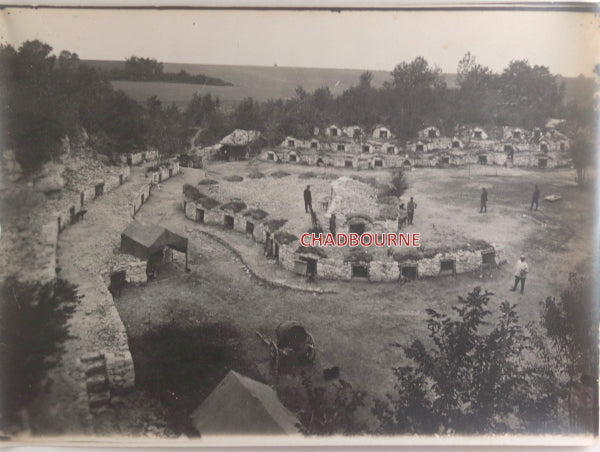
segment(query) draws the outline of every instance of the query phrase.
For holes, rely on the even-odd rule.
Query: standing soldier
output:
[[[533,207],[535,203],[535,209],[537,212],[538,208],[538,204],[540,195],[540,191],[537,184],[535,184],[535,188],[533,193],[532,200],[531,204],[530,211],[533,210]]]
[[[335,237],[336,233],[336,217],[335,213],[332,213],[329,220],[329,226],[331,234]]]
[[[481,199],[480,209],[480,213],[487,213],[487,204],[488,194],[486,189],[484,188],[482,188],[481,196],[480,201]]]
[[[306,189],[304,191],[305,211],[307,213],[312,213],[313,209],[312,208],[312,195],[310,189],[310,185],[307,185]]]
[[[414,212],[417,206],[417,202],[414,202],[413,197],[411,197],[409,202],[407,205],[407,224],[412,225],[413,223]]]
[[[523,294],[524,290],[525,280],[528,273],[528,265],[525,261],[525,256],[521,255],[515,266],[515,280],[514,285],[511,291],[516,291],[519,281],[521,284],[521,288],[520,293]]]

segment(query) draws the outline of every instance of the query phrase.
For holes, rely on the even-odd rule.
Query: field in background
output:
[[[243,66],[164,63],[164,72],[177,72],[183,69],[192,75],[201,74],[211,77],[217,77],[234,84],[234,86],[209,86],[175,83],[151,82],[112,81],[114,87],[122,90],[137,101],[143,101],[154,94],[165,103],[174,103],[180,108],[185,106],[193,96],[194,92],[203,95],[209,93],[220,98],[225,108],[231,108],[248,96],[260,101],[271,99],[284,99],[292,97],[297,86],[303,86],[308,92],[327,85],[335,96],[352,86],[358,83],[359,77],[365,70],[355,69],[307,68],[264,66]],[[561,78],[566,84],[565,102],[588,100],[594,90],[594,80],[590,78]],[[390,71],[371,71],[373,75],[373,85],[378,87],[391,78]],[[88,60],[87,62],[108,71],[113,67],[122,67],[124,62]],[[456,88],[456,74],[443,74],[449,88]]]

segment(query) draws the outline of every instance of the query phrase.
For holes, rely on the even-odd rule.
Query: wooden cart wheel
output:
[[[316,351],[313,336],[309,333],[307,333],[305,354],[305,358],[310,362],[313,362],[316,356]]]

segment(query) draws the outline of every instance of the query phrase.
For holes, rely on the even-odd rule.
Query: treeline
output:
[[[172,82],[220,86],[233,86],[233,84],[218,78],[206,76],[202,74],[192,75],[184,70],[174,73],[164,72],[163,68],[163,64],[152,58],[141,58],[133,56],[126,60],[123,68],[116,67],[107,72],[107,75],[110,80],[131,81],[149,81]]]
[[[123,91],[113,89],[105,74],[98,69],[81,62],[77,54],[65,51],[55,57],[50,46],[37,40],[24,42],[16,51],[11,45],[0,46],[0,95],[2,99],[4,126],[2,137],[2,149],[14,149],[18,160],[25,171],[30,172],[39,169],[43,163],[61,154],[61,140],[67,135],[73,143],[83,127],[89,137],[88,144],[97,151],[115,158],[122,153],[151,146],[167,153],[176,153],[185,148],[186,126],[181,121],[181,113],[175,106],[164,106],[155,98],[149,99],[145,106],[129,98]]]
[[[113,89],[105,72],[81,62],[76,54],[64,51],[55,57],[50,46],[37,40],[25,42],[17,51],[10,46],[0,46],[0,80],[5,122],[2,149],[15,149],[19,161],[26,171],[33,171],[60,153],[62,137],[74,138],[83,127],[90,139],[88,144],[97,151],[116,158],[121,153],[153,146],[165,155],[177,155],[190,148],[192,144],[200,146],[213,144],[236,128],[259,130],[270,145],[278,144],[288,135],[308,139],[316,128],[322,129],[333,123],[369,127],[384,123],[401,139],[412,139],[418,130],[429,124],[438,126],[444,134],[451,135],[457,125],[474,123],[482,126],[509,125],[531,128],[544,126],[548,117],[566,118],[569,136],[581,136],[573,150],[582,167],[592,161],[595,120],[593,96],[584,104],[563,105],[564,87],[546,67],[530,65],[527,61],[513,61],[500,74],[478,64],[469,53],[458,63],[457,89],[448,89],[439,69],[431,66],[423,57],[398,64],[382,87],[372,86],[372,73],[364,72],[356,85],[335,97],[326,86],[309,92],[299,86],[292,98],[259,102],[251,98],[244,99],[231,111],[226,111],[218,99],[209,94],[193,97],[185,108],[180,109],[173,104],[167,106],[155,96],[142,103],[135,102],[122,91]],[[131,73],[160,75],[163,66],[154,60],[134,58],[128,60]]]

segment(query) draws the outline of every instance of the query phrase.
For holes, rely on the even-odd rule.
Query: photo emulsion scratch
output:
[[[356,434],[369,444],[472,442],[593,444],[598,434],[598,305],[596,212],[598,83],[600,74],[598,19],[592,10],[567,10],[280,10],[4,8],[0,13],[1,158],[0,197],[0,433],[8,444],[124,441],[130,444],[343,444]]]

